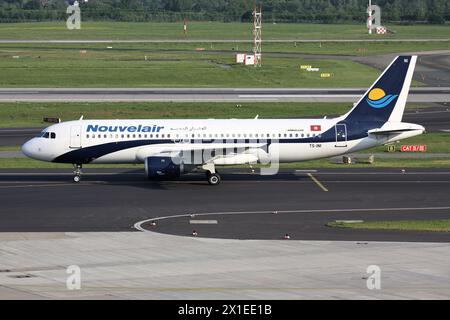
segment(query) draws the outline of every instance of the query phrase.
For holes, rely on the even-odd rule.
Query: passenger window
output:
[[[87,133],[86,138],[89,138],[89,134],[88,135]]]

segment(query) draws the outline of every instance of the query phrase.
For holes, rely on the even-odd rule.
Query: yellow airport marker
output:
[[[311,179],[314,182],[325,192],[326,192],[330,191],[319,181],[310,173],[308,173],[308,175]]]

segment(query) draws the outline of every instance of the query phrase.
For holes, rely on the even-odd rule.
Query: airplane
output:
[[[143,120],[83,120],[61,122],[44,129],[38,136],[26,142],[22,147],[23,154],[31,158],[48,162],[73,164],[74,170],[73,181],[77,183],[81,180],[82,166],[86,164],[144,164],[146,178],[153,180],[164,180],[177,179],[183,174],[197,170],[204,171],[209,185],[218,185],[222,178],[215,168],[220,166],[293,162],[332,157],[391,143],[425,133],[425,128],[421,125],[402,122],[403,115],[416,62],[418,56],[397,56],[348,113],[335,118],[311,119],[242,119],[163,120],[159,119]]]

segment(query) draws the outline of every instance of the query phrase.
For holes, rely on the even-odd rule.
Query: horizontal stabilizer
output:
[[[425,131],[425,128],[422,126],[417,124],[405,123],[401,122],[397,123],[388,122],[380,128],[377,128],[369,130],[368,133],[370,135],[386,135],[406,132],[419,130],[421,131]]]

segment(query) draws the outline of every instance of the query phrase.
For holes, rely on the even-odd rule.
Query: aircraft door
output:
[[[81,126],[72,126],[71,128],[70,143],[69,147],[72,148],[81,148]]]
[[[346,124],[336,124],[335,128],[336,138],[336,142],[335,147],[346,147],[347,145],[347,133]]]

